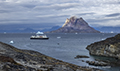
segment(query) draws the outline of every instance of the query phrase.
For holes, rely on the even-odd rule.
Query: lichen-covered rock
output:
[[[113,57],[119,59],[120,59],[120,34],[117,35],[113,37],[108,38],[105,40],[98,42],[93,43],[89,45],[88,45],[86,49],[88,49],[90,54],[93,55],[105,56],[109,57]]]
[[[0,42],[0,71],[77,71],[75,70],[80,71],[101,71],[101,70],[93,68],[82,67],[72,64],[58,60],[55,59],[42,54],[41,53],[29,50],[21,50],[14,47],[10,45]]]

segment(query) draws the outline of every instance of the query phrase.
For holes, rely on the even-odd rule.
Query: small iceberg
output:
[[[13,44],[15,42],[11,41],[10,40],[10,44]]]
[[[110,33],[114,33],[112,30]]]
[[[79,33],[74,33],[77,34]]]
[[[62,37],[57,37],[59,39]]]
[[[3,33],[6,34],[6,32]]]
[[[104,38],[100,40],[105,40],[105,38]]]

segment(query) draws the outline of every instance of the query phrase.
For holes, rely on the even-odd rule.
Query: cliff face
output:
[[[100,33],[100,32],[89,26],[88,23],[83,20],[83,18],[78,18],[74,16],[69,19],[67,18],[65,22],[62,27],[57,30],[49,32],[52,33]]]
[[[88,45],[86,49],[88,49],[90,54],[93,55],[105,56],[109,57],[113,57],[119,59],[120,59],[120,34],[117,35],[113,37],[109,38],[108,38],[105,40],[98,42],[96,42],[90,45]]]

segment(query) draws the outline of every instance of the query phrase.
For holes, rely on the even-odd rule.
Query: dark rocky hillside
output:
[[[29,50],[21,50],[14,47],[10,45],[0,42],[0,71],[102,71],[94,68],[84,67],[82,67],[72,64],[58,60],[55,59],[42,54],[41,53]]]

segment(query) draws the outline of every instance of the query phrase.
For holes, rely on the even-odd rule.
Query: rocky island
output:
[[[0,71],[101,71],[101,70],[93,68],[85,67],[83,67],[72,64],[58,60],[45,55],[38,52],[37,52],[30,50],[26,50],[18,49],[10,45],[0,42]]]
[[[108,64],[109,62],[112,66],[114,64],[115,65],[119,65],[120,67],[120,34],[117,34],[116,36],[108,38],[102,41],[96,42],[89,45],[88,45],[86,49],[88,49],[90,54],[93,55],[97,56],[95,55],[100,56],[109,57],[114,59],[114,61],[110,61],[106,60]]]
[[[89,26],[87,22],[82,18],[78,18],[74,16],[69,19],[67,18],[65,22],[62,27],[56,30],[48,32],[46,33],[100,33],[100,32]]]
[[[86,49],[88,49],[91,55],[97,55],[102,56],[113,57],[119,59],[120,59],[120,34],[117,35],[113,37],[108,38],[105,40],[98,42],[96,42],[90,45],[88,45]]]

